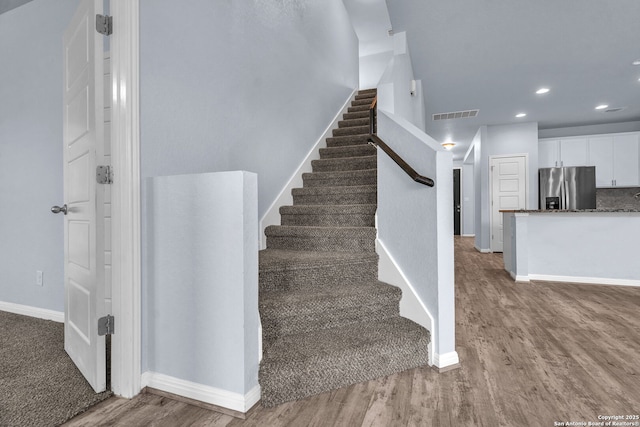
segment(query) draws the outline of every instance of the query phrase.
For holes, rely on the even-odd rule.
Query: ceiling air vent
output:
[[[458,119],[469,118],[473,118],[477,116],[480,110],[476,109],[474,110],[470,110],[453,112],[433,114],[432,118],[434,121],[441,120]]]

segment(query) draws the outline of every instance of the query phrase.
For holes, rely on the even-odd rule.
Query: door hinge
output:
[[[110,335],[114,334],[114,330],[115,322],[113,315],[108,315],[98,319],[98,336]]]
[[[96,167],[96,179],[97,183],[102,184],[113,184],[113,175],[111,167],[108,165],[105,166],[101,165]]]
[[[96,14],[96,31],[99,33],[107,36],[112,34],[112,17],[107,15]]]

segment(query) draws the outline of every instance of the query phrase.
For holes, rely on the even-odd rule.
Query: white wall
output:
[[[51,206],[63,204],[62,155],[62,36],[80,0],[35,0],[27,4],[0,15],[0,168],[0,196],[4,205],[0,212],[0,265],[0,301],[42,308],[61,312],[64,308],[63,260],[63,218],[50,213]],[[43,286],[36,286],[36,270],[43,270]]]
[[[342,0],[281,2],[191,0],[187,8],[183,3],[170,0],[140,0],[141,127],[142,177],[241,169],[256,172],[259,178],[259,213],[261,217],[348,96],[358,85],[358,43]]]
[[[640,131],[640,121],[635,121],[631,122],[613,123],[595,125],[591,125],[561,128],[539,129],[539,138],[551,138],[586,135],[603,134],[623,132],[631,132]]]
[[[416,80],[416,92],[411,96],[411,82],[414,78],[411,58],[406,39],[406,33],[402,32],[394,34],[394,54],[378,84],[378,108],[391,113],[408,121],[424,132],[425,128],[425,114],[422,81]]]
[[[142,177],[242,170],[256,173],[258,181],[258,216],[262,217],[309,151],[358,84],[358,42],[341,0],[281,2],[191,0],[187,8],[183,3],[166,0],[140,0],[141,158]],[[145,220],[156,215],[147,205],[143,217],[143,271],[152,271],[159,267],[156,260],[146,257],[152,243]],[[143,302],[143,335],[147,334],[158,317],[149,302]],[[142,371],[148,371],[159,350],[143,346]],[[156,286],[156,278],[143,273],[143,296]],[[208,324],[201,324],[198,333],[207,334]]]
[[[476,240],[476,247],[480,250],[490,250],[490,227],[491,215],[489,194],[490,178],[489,158],[496,155],[523,154],[528,154],[527,174],[528,186],[527,208],[537,208],[538,182],[538,127],[536,122],[530,122],[521,124],[507,125],[483,126],[474,139],[474,149],[476,160],[473,167],[478,169],[480,182],[476,182],[476,220],[475,224]]]
[[[147,230],[146,273],[149,285],[144,295],[148,312],[153,319],[146,328],[145,352],[148,356],[147,371],[238,394],[243,396],[258,385],[258,243],[257,178],[255,174],[237,171],[205,174],[160,177],[147,180]]]

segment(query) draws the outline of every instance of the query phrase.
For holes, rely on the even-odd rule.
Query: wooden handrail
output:
[[[370,113],[370,128],[369,143],[374,146],[379,147],[416,182],[432,187],[434,186],[434,181],[430,178],[418,174],[413,168],[382,140],[377,135],[376,117],[377,95],[371,104],[369,111]]]
[[[393,160],[399,165],[401,169],[402,169],[416,182],[432,187],[434,186],[434,182],[432,179],[419,174],[391,148],[375,134],[369,134],[369,143],[374,146],[379,147]]]

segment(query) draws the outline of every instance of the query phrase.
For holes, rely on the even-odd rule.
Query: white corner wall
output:
[[[377,216],[378,238],[396,263],[397,267],[410,284],[433,320],[432,338],[433,356],[432,363],[439,367],[454,365],[459,362],[455,347],[454,251],[453,244],[453,199],[452,154],[442,149],[438,143],[404,119],[379,110],[378,115],[378,135],[419,173],[435,180],[435,186],[431,188],[415,182],[392,160],[379,148],[378,153],[378,207]]]
[[[490,218],[491,214],[490,205],[490,175],[489,160],[491,156],[515,154],[528,154],[527,175],[527,208],[537,208],[538,182],[538,127],[537,122],[529,122],[509,125],[482,126],[474,138],[474,166],[476,182],[476,205],[475,240],[476,248],[483,252],[490,252]]]
[[[22,6],[0,15],[0,146],[0,196],[6,206],[0,213],[0,270],[2,277],[0,284],[0,301],[25,307],[33,307],[59,313],[64,310],[63,219],[50,213],[51,206],[63,204],[62,133],[62,109],[63,61],[62,36],[80,0],[34,0]],[[36,270],[43,271],[43,286],[36,285]]]
[[[258,385],[258,241],[257,178],[255,174],[238,171],[216,173],[158,177],[147,180],[147,231],[146,272],[149,284],[145,294],[147,319],[145,346],[147,357],[147,385],[244,412],[253,404],[243,401],[243,396],[255,396]]]

